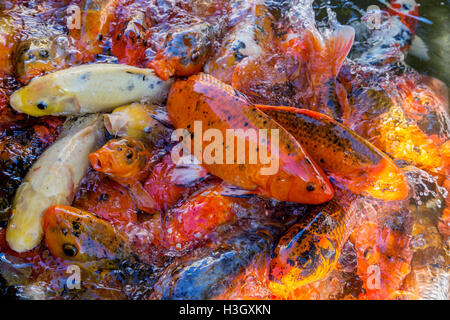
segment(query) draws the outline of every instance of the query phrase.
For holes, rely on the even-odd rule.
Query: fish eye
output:
[[[312,183],[311,183],[307,185],[306,190],[311,192],[315,190],[315,185]]]
[[[200,52],[197,50],[192,54],[191,59],[194,63],[195,62],[200,58]]]
[[[43,58],[48,58],[49,56],[49,51],[45,49],[40,49],[39,51],[39,55]]]
[[[67,256],[71,257],[75,257],[77,255],[78,251],[77,247],[71,244],[67,244],[67,243],[63,245],[63,251]]]
[[[37,103],[37,108],[41,110],[46,110],[48,106],[47,105],[45,102],[41,102]]]
[[[126,154],[126,158],[128,159],[132,159],[134,154],[133,153],[131,150],[127,150]]]

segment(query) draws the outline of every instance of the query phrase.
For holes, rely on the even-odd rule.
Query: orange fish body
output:
[[[400,159],[432,174],[440,176],[445,175],[445,164],[440,152],[439,147],[431,137],[424,133],[418,125],[408,120],[405,116],[404,112],[398,108],[395,108],[380,117],[377,124],[378,135],[374,137],[373,142],[376,146],[388,154],[395,159]]]
[[[144,188],[155,201],[160,211],[165,211],[173,206],[180,199],[187,188],[175,185],[168,177],[171,177],[176,167],[175,163],[171,159],[170,155],[166,155],[160,163],[156,164],[148,178],[144,184]]]
[[[189,28],[169,34],[166,41],[164,50],[159,51],[154,59],[149,63],[149,67],[155,70],[155,72],[162,80],[167,80],[172,76],[189,76],[201,71],[202,68],[211,51],[213,39],[212,25],[206,23],[195,25]]]
[[[223,40],[223,44],[210,60],[205,64],[205,72],[228,84],[231,84],[233,74],[240,64],[249,58],[255,58],[271,48],[274,44],[275,38],[272,26],[275,20],[266,4],[262,4],[260,0],[248,4],[247,8],[238,13],[233,13],[239,21],[229,31]]]
[[[406,178],[402,170],[398,168],[390,158],[367,141],[348,128],[327,116],[313,111],[289,107],[258,106],[258,109],[264,112],[281,125],[295,137],[313,159],[317,163],[328,173],[346,184],[351,191],[357,194],[363,193],[384,200],[401,200],[407,196],[408,188]]]
[[[112,42],[111,51],[114,56],[118,58],[119,63],[135,66],[140,66],[145,55],[146,45],[146,33],[144,19],[144,13],[138,10],[133,17],[126,21],[117,21],[112,32]]]
[[[117,262],[128,258],[131,254],[127,239],[110,224],[88,212],[73,207],[56,205],[51,207],[44,213],[43,224],[43,228],[45,236],[45,242],[51,253],[56,257],[66,260],[85,262],[102,259]]]
[[[103,219],[109,222],[119,229],[128,225],[137,224],[137,212],[138,210],[129,193],[124,186],[102,174],[95,171],[89,171],[73,201],[72,206],[90,212]]]
[[[156,209],[156,204],[143,187],[141,181],[148,175],[152,162],[151,154],[140,140],[129,137],[110,140],[96,152],[89,154],[89,159],[93,168],[98,171],[106,174],[116,181],[124,185],[129,188],[130,193],[139,209],[152,214]]]
[[[363,282],[364,293],[359,296],[359,299],[376,300],[396,299],[400,298],[408,293],[400,289],[405,278],[411,271],[411,265],[412,251],[410,248],[410,235],[400,231],[391,229],[386,225],[379,225],[373,222],[366,222],[355,230],[355,238],[354,243],[357,255],[357,274]]]
[[[179,250],[191,247],[202,242],[206,239],[222,224],[232,221],[237,217],[233,210],[231,198],[219,194],[223,189],[219,183],[218,185],[213,185],[187,199],[181,206],[171,209],[165,217],[164,226],[167,231],[165,238],[166,242],[169,247],[173,247]]]
[[[258,110],[231,87],[203,73],[175,83],[170,90],[167,105],[169,116],[176,128],[186,129],[192,134],[196,121],[200,121],[204,129],[217,129],[225,138],[227,129],[256,130],[267,129],[272,131],[271,138],[267,138],[264,144],[256,138],[249,134],[239,137],[245,144],[245,155],[249,155],[249,145],[254,144],[257,152],[268,146],[274,132],[279,133],[279,147],[278,157],[270,151],[271,157],[279,160],[277,172],[272,174],[262,174],[263,165],[261,161],[255,161],[252,165],[250,161],[239,164],[237,160],[238,156],[235,149],[231,161],[207,164],[205,160],[203,164],[208,171],[229,183],[248,190],[254,190],[264,195],[278,200],[314,204],[326,202],[333,197],[333,189],[327,178],[322,171],[304,151],[298,142],[286,131],[262,112]],[[227,150],[232,149],[230,145],[222,143],[223,155],[227,155]],[[194,149],[194,156],[201,160],[196,154]],[[206,149],[202,146],[202,152]],[[276,150],[270,146],[270,150]]]
[[[348,211],[348,206],[339,200],[334,199],[329,202],[315,207],[299,222],[293,225],[280,239],[274,253],[274,257],[270,263],[269,285],[274,295],[284,297],[290,291],[312,282],[322,279],[336,266],[341,250],[352,230],[356,220],[352,211]]]

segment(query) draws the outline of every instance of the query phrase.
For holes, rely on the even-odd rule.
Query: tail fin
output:
[[[331,36],[327,38],[325,44],[325,49],[328,51],[327,58],[332,65],[333,70],[332,70],[334,78],[335,76],[336,78],[345,59],[349,53],[352,47],[354,40],[355,34],[355,30],[350,26],[339,26],[332,34]]]

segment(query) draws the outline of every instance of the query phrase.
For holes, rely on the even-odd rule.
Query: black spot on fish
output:
[[[83,73],[80,78],[81,80],[85,81],[89,79],[91,74],[91,72],[85,72],[87,73]]]
[[[79,230],[81,226],[79,222],[75,221],[73,221],[72,224],[72,226],[74,230]]]
[[[135,85],[134,82],[132,82],[128,85],[127,90],[130,91],[131,91],[135,89]]]

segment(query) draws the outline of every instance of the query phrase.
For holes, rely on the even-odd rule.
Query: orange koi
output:
[[[165,217],[164,225],[165,231],[165,240],[168,246],[181,250],[192,247],[199,243],[204,241],[221,225],[231,221],[236,218],[230,198],[220,194],[223,188],[219,183],[207,188],[187,199],[181,206],[171,209]]]
[[[434,174],[440,175],[444,174],[444,161],[441,156],[439,148],[433,140],[422,131],[418,125],[407,120],[403,111],[398,108],[393,108],[392,110],[384,114],[379,118],[377,126],[378,135],[374,137],[373,144],[388,154],[394,159],[400,159],[417,167]]]
[[[108,175],[113,179],[123,182],[141,180],[148,171],[150,164],[150,153],[142,142],[137,139],[128,137],[126,137],[119,139],[113,139],[109,141],[97,151],[88,155],[93,168],[97,171],[102,172]]]
[[[90,212],[103,219],[111,223],[117,228],[121,228],[128,225],[137,223],[137,209],[127,189],[119,183],[96,171],[89,171],[73,201],[72,206]]]
[[[242,20],[233,26],[226,36],[221,47],[205,65],[205,72],[228,84],[231,84],[233,73],[238,66],[248,58],[257,58],[265,51],[271,48],[274,42],[274,33],[272,29],[272,25],[274,18],[270,12],[268,6],[263,4],[263,1],[252,1],[240,12],[235,14]]]
[[[117,8],[131,2],[128,0],[83,0],[80,6],[81,8],[81,29],[73,28],[70,29],[71,36],[77,40],[76,46],[82,50],[81,58],[88,62],[92,60],[96,54],[99,54],[103,52],[105,45],[105,40],[111,31],[113,25],[113,21],[116,15]]]
[[[401,289],[402,282],[411,270],[410,264],[412,256],[412,252],[409,246],[410,236],[397,230],[371,222],[367,222],[358,228],[355,233],[355,247],[357,251],[357,256],[358,262],[357,273],[363,282],[364,293],[359,296],[360,299],[394,299],[402,297],[405,293]]]
[[[106,174],[116,181],[128,187],[131,194],[137,204],[138,208],[146,212],[153,213],[156,208],[156,204],[143,187],[141,181],[147,176],[152,165],[152,158],[150,153],[142,142],[137,139],[129,137],[125,137],[117,140],[115,139],[109,141],[97,151],[89,155],[89,159],[93,168],[98,171]]]
[[[172,87],[169,94],[167,105],[169,116],[176,128],[188,130],[192,134],[195,121],[201,121],[204,127],[219,130],[225,138],[227,129],[255,130],[264,129],[279,133],[279,150],[278,155],[272,153],[274,148],[269,146],[268,139],[263,143],[253,136],[247,134],[243,137],[237,137],[238,142],[244,142],[246,154],[250,155],[249,151],[251,143],[257,147],[256,151],[266,148],[270,149],[270,157],[278,159],[278,171],[273,174],[264,174],[261,169],[265,167],[262,162],[254,159],[256,163],[239,164],[237,151],[233,150],[233,160],[219,163],[204,164],[205,168],[211,173],[231,184],[247,190],[251,190],[268,197],[283,201],[289,201],[310,204],[318,204],[330,200],[333,196],[333,188],[323,172],[306,153],[298,142],[283,128],[237,93],[233,88],[206,74],[199,74],[184,80],[177,81]],[[222,155],[226,155],[227,151],[232,146],[224,143]]]
[[[160,163],[156,164],[148,178],[145,182],[144,187],[145,189],[155,201],[159,209],[160,210],[164,211],[170,208],[180,199],[187,188],[175,185],[168,177],[171,177],[176,168],[176,164],[172,160],[170,155],[166,155]]]
[[[158,52],[154,60],[150,61],[149,65],[162,80],[167,80],[172,76],[189,76],[198,72],[202,69],[203,65],[211,52],[213,40],[213,27],[208,23],[204,23],[191,26],[188,28],[169,33],[165,42],[164,49]]]
[[[408,195],[408,184],[403,171],[399,169],[389,157],[363,138],[350,129],[327,116],[313,111],[289,107],[258,106],[258,109],[264,112],[281,125],[298,140],[315,162],[320,164],[321,168],[342,182],[342,179],[350,190],[356,194],[363,193],[384,200],[402,200]]]
[[[301,64],[305,65],[306,73],[300,81],[308,82],[309,91],[306,96],[302,97],[303,103],[307,105],[311,109],[328,115],[337,120],[344,119],[349,112],[349,108],[344,87],[336,79],[344,61],[351,49],[354,41],[355,31],[351,26],[339,26],[331,35],[323,39],[317,30],[305,30],[300,36],[291,34],[285,42],[281,46],[288,55],[292,55],[298,58]]]
[[[273,294],[282,297],[289,291],[296,289],[302,286],[324,278],[334,269],[338,260],[342,247],[350,235],[357,221],[355,212],[349,209],[349,201],[352,195],[338,199],[334,199],[327,203],[315,207],[297,223],[292,226],[280,239],[274,253],[274,257],[270,263],[269,286]]]

